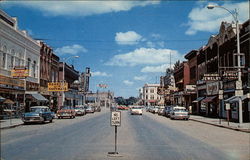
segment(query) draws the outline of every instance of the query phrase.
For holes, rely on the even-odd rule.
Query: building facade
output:
[[[40,47],[41,45],[40,52],[40,85],[39,89],[40,93],[41,94],[47,99],[49,100],[49,105],[51,109],[55,111],[57,110],[58,102],[58,93],[56,92],[49,92],[48,89],[48,83],[51,82],[58,82],[59,80],[59,57],[55,55],[52,48],[43,42],[40,42]]]
[[[11,17],[1,10],[0,11],[0,60],[0,95],[13,101],[15,107],[24,109],[28,111],[31,104],[31,100],[34,94],[38,94],[39,89],[40,75],[39,73],[40,69],[40,44],[29,36],[26,31],[22,31],[18,29],[17,23],[17,19]],[[14,78],[10,73],[17,68],[21,68],[28,72],[24,77]]]
[[[59,65],[59,81],[61,81],[62,83],[63,79],[65,83],[68,83],[68,91],[62,92],[59,93],[58,100],[58,108],[60,108],[63,106],[71,106],[82,105],[83,103],[83,95],[78,92],[79,91],[78,84],[76,84],[77,80],[79,83],[79,72],[75,70],[73,65],[70,66],[63,62],[60,62]],[[63,65],[64,67],[64,74],[63,71]]]
[[[162,95],[158,95],[157,91],[160,86],[160,84],[145,84],[143,87],[142,91],[143,103],[146,106],[154,106],[159,105],[159,103],[163,100],[163,96]]]

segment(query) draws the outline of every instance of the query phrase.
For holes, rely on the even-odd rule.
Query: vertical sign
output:
[[[111,126],[121,126],[121,112],[119,111],[115,111],[111,112]]]

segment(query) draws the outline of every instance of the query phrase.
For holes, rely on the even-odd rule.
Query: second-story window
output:
[[[36,61],[34,61],[33,64],[32,68],[33,72],[33,76],[36,77]]]
[[[31,71],[30,73],[31,66],[29,65],[31,65],[31,61],[29,57],[28,59],[27,64],[27,68],[30,76]]]

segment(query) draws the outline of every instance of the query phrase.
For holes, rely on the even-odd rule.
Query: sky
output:
[[[208,43],[209,37],[218,33],[222,21],[233,22],[233,16],[225,10],[218,8],[210,10],[205,7],[209,4],[225,7],[231,11],[238,10],[240,23],[245,22],[249,17],[249,0],[206,1],[197,1],[187,0],[183,1],[165,0],[149,0],[139,1],[127,0],[115,1],[105,0],[101,1],[95,0],[80,0],[74,1],[60,0],[56,1],[48,0],[38,1],[34,0],[22,1],[12,1],[0,1],[0,8],[12,17],[17,17],[18,21],[18,26],[20,30],[26,30],[32,38],[44,41],[48,45],[53,48],[55,54],[59,56],[61,61],[72,56],[79,56],[79,58],[69,58],[66,63],[74,65],[75,69],[83,73],[86,67],[91,67],[90,89],[92,92],[101,91],[110,91],[114,92],[115,96],[122,96],[126,98],[139,95],[139,90],[145,83],[159,83],[160,77],[165,75],[166,69],[173,65],[177,60],[184,61],[184,55],[192,50],[197,49]],[[98,84],[107,84],[107,89],[98,88]]]

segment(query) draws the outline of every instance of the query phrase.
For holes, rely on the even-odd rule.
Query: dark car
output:
[[[24,113],[22,116],[22,120],[25,124],[28,123],[33,123],[31,122],[40,123],[45,123],[47,121],[52,122],[53,118],[53,116],[51,110],[50,111],[49,107],[45,106],[34,106],[30,108],[30,112]]]
[[[166,106],[163,111],[163,115],[167,117],[170,117],[170,113],[173,107],[174,106]]]

